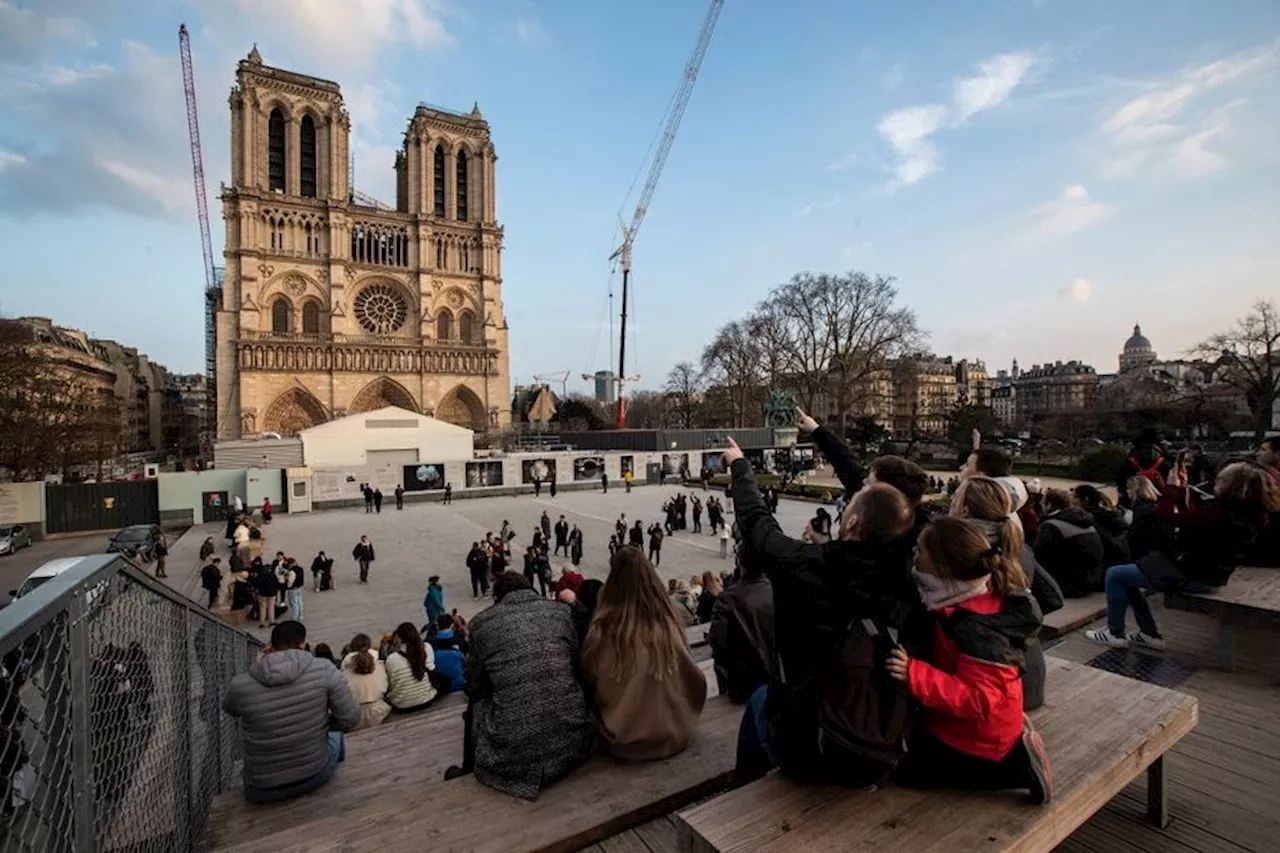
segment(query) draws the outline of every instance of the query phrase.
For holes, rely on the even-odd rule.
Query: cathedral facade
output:
[[[420,104],[410,119],[395,164],[397,194],[395,208],[354,193],[349,174],[350,121],[337,83],[267,66],[255,48],[239,65],[231,97],[231,184],[222,190],[226,274],[216,318],[217,439],[228,440],[273,432],[284,436],[335,418],[394,405],[483,432],[509,423],[508,335],[501,295],[502,228],[497,224],[494,195],[495,157],[489,127],[477,108],[464,114]]]

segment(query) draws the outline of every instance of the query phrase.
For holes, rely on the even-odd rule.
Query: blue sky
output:
[[[1163,355],[1172,356],[1242,314],[1255,298],[1280,296],[1280,7],[1272,0],[891,2],[887,0],[727,0],[679,137],[635,249],[634,370],[656,387],[674,361],[696,358],[715,330],[798,270],[894,274],[940,353],[984,359],[991,368],[1079,357],[1107,371],[1136,320]],[[552,371],[588,372],[614,363],[616,345],[607,340],[607,296],[620,207],[683,68],[706,9],[702,0],[189,0],[0,0],[0,314],[40,315],[136,346],[177,371],[203,367],[202,277],[176,41],[179,22],[191,28],[216,252],[222,252],[218,185],[228,177],[228,96],[236,63],[256,41],[267,63],[338,80],[353,118],[359,189],[393,202],[392,157],[414,105],[421,100],[466,110],[477,100],[492,127],[498,154],[498,213],[506,229],[504,284],[515,381]]]

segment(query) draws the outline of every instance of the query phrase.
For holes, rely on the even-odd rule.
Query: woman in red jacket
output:
[[[1048,803],[1051,798],[1051,772],[1040,738],[1023,712],[1022,670],[1026,643],[1038,634],[1041,616],[1019,564],[991,545],[982,530],[969,520],[953,516],[934,519],[919,537],[914,576],[923,601],[936,620],[934,646],[929,660],[911,659],[901,647],[892,651],[886,663],[891,676],[906,683],[911,694],[923,707],[920,721],[894,778],[911,787],[949,787],[993,790],[1028,789],[1033,803]]]

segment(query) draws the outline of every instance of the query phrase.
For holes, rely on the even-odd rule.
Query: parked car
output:
[[[27,529],[22,525],[0,525],[0,555],[16,553],[19,548],[30,546],[31,542]]]
[[[148,524],[139,524],[125,527],[112,537],[107,548],[107,553],[119,553],[131,559],[138,559],[145,563],[151,562],[155,556],[154,552],[156,543],[156,526]]]

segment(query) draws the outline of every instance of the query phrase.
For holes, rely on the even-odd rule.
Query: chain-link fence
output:
[[[219,710],[230,677],[247,668],[262,645],[251,636],[227,625],[118,558],[106,555],[87,559],[0,613],[0,851],[176,851],[201,849],[212,799],[238,780],[239,736],[235,721]]]

